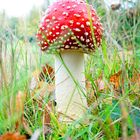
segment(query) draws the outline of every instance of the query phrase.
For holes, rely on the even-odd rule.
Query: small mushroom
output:
[[[53,3],[48,9],[45,13],[40,24],[38,34],[37,32],[37,37],[39,41],[39,45],[42,51],[46,51],[46,52],[55,54],[55,95],[57,104],[56,109],[60,114],[60,121],[70,121],[78,119],[85,114],[87,108],[87,104],[85,88],[84,60],[84,53],[90,53],[94,52],[95,48],[100,46],[101,42],[102,35],[103,29],[98,17],[95,11],[92,6],[88,5],[84,0],[59,0]]]

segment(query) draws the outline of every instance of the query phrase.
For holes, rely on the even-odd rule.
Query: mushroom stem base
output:
[[[57,111],[60,115],[59,120],[63,122],[70,122],[74,120],[78,119],[83,116],[83,115],[86,111],[87,107],[87,102],[85,92],[85,83],[84,64],[84,54],[79,52],[69,51],[65,51],[67,52],[62,52],[60,55],[55,57],[55,82],[56,88],[55,93],[57,106],[56,109]]]

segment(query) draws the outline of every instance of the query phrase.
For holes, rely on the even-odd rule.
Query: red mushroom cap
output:
[[[84,0],[59,0],[52,5],[51,5],[45,13],[40,24],[38,33],[37,34],[37,38],[39,41],[39,45],[44,52],[46,50],[51,53],[53,52],[67,50],[79,50],[87,53],[91,52],[95,50],[96,46],[98,47],[101,43],[102,34],[103,30],[102,26],[96,13],[92,6],[87,4]]]

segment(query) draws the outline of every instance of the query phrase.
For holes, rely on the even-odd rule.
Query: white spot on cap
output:
[[[75,17],[80,17],[82,16],[78,14],[74,14]]]
[[[65,7],[65,4],[63,4],[62,7]]]
[[[55,28],[52,28],[52,30],[55,30]]]
[[[68,13],[67,12],[63,12],[62,15],[64,15],[68,16]]]
[[[81,11],[85,13],[85,10],[84,9]]]
[[[96,26],[94,26],[94,29],[96,29]]]
[[[65,34],[64,37],[67,37],[67,34]]]
[[[85,41],[84,37],[82,36],[80,37],[81,41]]]
[[[78,6],[76,5],[71,6],[74,8]]]
[[[56,31],[56,35],[59,35],[61,33],[57,32]]]
[[[52,16],[52,19],[55,20],[57,18],[54,16]]]
[[[54,21],[54,23],[58,23],[58,21]]]
[[[71,25],[72,24],[75,22],[72,20],[69,21]]]
[[[63,26],[62,24],[61,29],[64,30],[65,28],[64,24]]]
[[[67,7],[66,9],[70,9],[72,7],[68,6]]]
[[[65,28],[68,28],[67,24],[66,26],[65,24]]]
[[[90,22],[88,20],[86,23],[87,26],[90,26]]]
[[[70,12],[73,12],[74,10],[75,9],[70,9]]]
[[[95,21],[95,19],[96,18],[92,17],[92,20]]]
[[[73,29],[78,32],[82,31],[78,28]]]
[[[89,43],[91,41],[88,39],[86,39],[86,42]]]
[[[49,35],[53,34],[51,33],[53,32],[49,32]]]
[[[54,8],[54,11],[57,11],[57,8]]]
[[[50,20],[48,19],[46,19],[46,22],[50,22]]]
[[[90,34],[87,32],[83,33],[87,36]]]
[[[61,28],[63,30],[69,27],[66,25],[62,25]]]
[[[43,49],[48,48],[46,47],[48,46],[44,46],[44,47],[41,48]]]
[[[56,26],[56,29],[59,29],[59,26]]]
[[[66,45],[65,48],[70,48],[70,46],[68,45]]]
[[[84,25],[82,23],[81,28],[84,28]]]
[[[80,25],[80,22],[75,23],[78,25]]]
[[[71,37],[72,41],[73,40],[77,38],[74,36]]]

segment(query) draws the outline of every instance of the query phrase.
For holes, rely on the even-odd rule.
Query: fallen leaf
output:
[[[51,83],[49,82],[51,82],[50,79],[53,80],[54,80],[54,69],[50,66],[47,64],[46,65],[42,67],[42,70],[39,75],[39,80],[41,81],[45,81],[47,78],[47,82]]]
[[[44,109],[43,114],[43,124],[49,126],[50,124],[50,119],[51,121],[50,116],[50,112],[54,111],[53,110],[53,106],[54,106],[52,101],[48,102]]]
[[[50,77],[53,81],[54,79],[54,69],[50,66],[47,64],[44,66],[43,66],[41,71],[36,70],[36,71],[33,72],[30,84],[30,93],[32,98],[36,100],[40,100],[44,99],[45,95],[46,97],[46,93],[48,94],[47,96],[49,96],[54,92],[55,88],[54,83],[49,81],[46,81],[46,79],[50,79]],[[35,94],[38,93],[40,94]]]
[[[15,124],[15,125],[17,132],[22,123],[22,119],[24,114],[24,104],[26,97],[26,93],[24,92],[19,91],[16,96],[15,101],[15,106],[13,110],[14,114],[15,112],[18,117],[17,120]]]
[[[7,132],[9,133],[3,134],[4,135],[0,136],[0,140],[27,140],[25,135],[21,135],[18,133],[13,133]]]
[[[96,81],[95,79],[95,83],[97,87],[97,91],[95,91],[95,89],[93,87],[91,82],[87,80],[86,81],[86,86],[87,94],[87,98],[88,106],[89,106],[95,101],[97,97],[94,96],[96,96],[95,93],[98,92],[103,92],[106,88],[107,90],[107,88],[104,81],[102,77],[102,74]]]
[[[103,77],[101,76],[94,82],[96,82],[98,89],[99,93],[100,92],[106,89],[105,82],[103,81]]]
[[[122,72],[121,69],[120,71],[110,76],[110,81],[113,85],[115,90],[119,88],[120,86],[120,80]]]
[[[26,93],[19,91],[16,96],[16,111],[17,113],[22,112],[24,112],[24,104],[26,96]]]
[[[54,69],[50,66],[47,64],[46,65],[42,67],[41,71],[37,70],[33,72],[30,84],[30,92],[32,92],[37,89],[41,89],[40,88],[42,84],[42,83],[46,82],[44,83],[49,83],[49,84],[53,83],[54,79]]]
[[[133,73],[133,76],[131,80],[131,82],[132,82],[139,86],[140,88],[140,74],[139,73],[135,73],[134,75]]]

